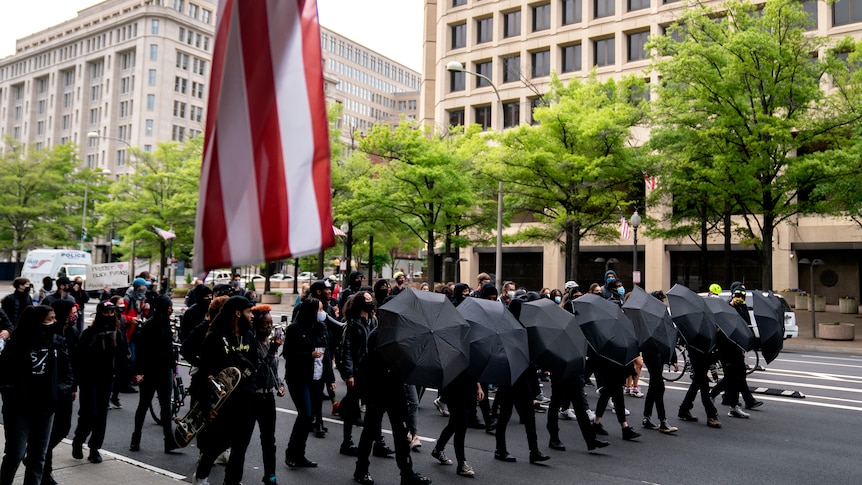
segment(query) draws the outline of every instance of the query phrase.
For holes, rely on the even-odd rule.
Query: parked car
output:
[[[218,284],[229,284],[232,279],[232,273],[227,270],[213,270],[208,273],[205,278],[204,284],[212,286]]]
[[[280,273],[276,273],[270,276],[270,281],[284,281],[291,282],[295,279],[292,275]]]
[[[773,296],[779,300],[784,310],[784,322],[785,328],[784,339],[794,338],[798,338],[798,327],[796,321],[796,315],[786,300],[779,293],[773,293]],[[756,328],[756,322],[752,308],[753,300],[752,292],[762,290],[746,290],[746,302],[751,320],[755,325],[753,329],[755,336],[759,336]],[[729,303],[732,296],[730,290],[723,290],[719,296],[720,298]],[[709,293],[701,293],[700,295],[706,297]],[[762,295],[767,296],[769,293],[764,291]]]
[[[311,272],[301,272],[297,278],[299,282],[306,281],[310,281],[315,280],[317,279],[317,275],[315,273]]]
[[[253,282],[256,289],[262,288],[265,283],[266,278],[262,275],[258,274],[245,274],[247,275],[242,275],[242,279],[245,287],[248,288],[250,282]]]

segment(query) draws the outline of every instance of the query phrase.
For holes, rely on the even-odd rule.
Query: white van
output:
[[[72,280],[79,276],[85,280],[87,269],[92,263],[91,254],[84,251],[68,249],[36,249],[28,252],[20,276],[29,279],[37,289],[46,275],[54,279],[65,276]]]

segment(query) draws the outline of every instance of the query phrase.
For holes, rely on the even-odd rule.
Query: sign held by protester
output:
[[[128,287],[130,281],[129,279],[131,265],[126,262],[113,263],[94,264],[87,267],[87,276],[85,282],[85,290],[89,291],[102,289],[106,285],[116,289]]]

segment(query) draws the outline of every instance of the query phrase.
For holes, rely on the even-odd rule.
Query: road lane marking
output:
[[[145,469],[164,476],[178,480],[183,480],[187,478],[185,475],[177,474],[173,472],[130,458],[126,456],[103,449],[98,450],[102,455],[106,455],[120,461]],[[72,445],[72,440],[64,437],[63,442]]]
[[[285,414],[298,415],[297,411],[285,408],[277,407],[276,406],[276,410]],[[330,423],[341,425],[343,425],[343,421],[337,419],[325,417],[324,416],[323,420]],[[420,441],[432,443],[436,442],[436,439],[434,438],[419,436]],[[381,432],[392,435],[392,431],[389,429],[381,427]]]

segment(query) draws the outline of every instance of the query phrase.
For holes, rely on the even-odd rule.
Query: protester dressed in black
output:
[[[42,479],[45,456],[49,441],[55,406],[60,394],[69,390],[73,384],[72,370],[62,338],[56,334],[55,313],[49,306],[25,307],[4,351],[0,356],[0,388],[2,392],[5,447],[0,473],[0,485],[11,485],[25,453],[27,457],[23,485],[39,485]]]
[[[48,448],[45,458],[45,463],[42,481],[42,485],[54,485],[58,483],[52,478],[53,466],[53,450],[68,434],[71,429],[73,404],[77,396],[77,382],[74,378],[70,387],[63,386],[58,389],[58,398],[56,403],[53,424]],[[56,333],[62,337],[64,346],[69,362],[75,362],[74,353],[79,342],[79,336],[76,325],[78,314],[73,303],[66,300],[57,300],[52,306],[55,312],[57,323],[54,327]]]
[[[261,364],[254,376],[257,383],[256,398],[252,408],[259,430],[264,472],[263,482],[268,485],[273,485],[277,483],[276,474],[276,410],[275,395],[282,398],[285,394],[285,387],[278,374],[278,350],[283,342],[283,335],[272,335],[273,323],[270,305],[261,304],[252,307],[253,321],[253,330],[258,343],[258,352]]]
[[[341,358],[337,365],[340,374],[347,388],[346,393],[342,400],[339,408],[343,421],[343,438],[340,453],[355,457],[358,451],[352,440],[352,427],[360,417],[360,412],[357,375],[361,364],[368,351],[368,336],[377,325],[376,320],[373,315],[374,307],[373,297],[369,292],[359,291],[347,301],[344,308],[346,323],[342,340]]]

